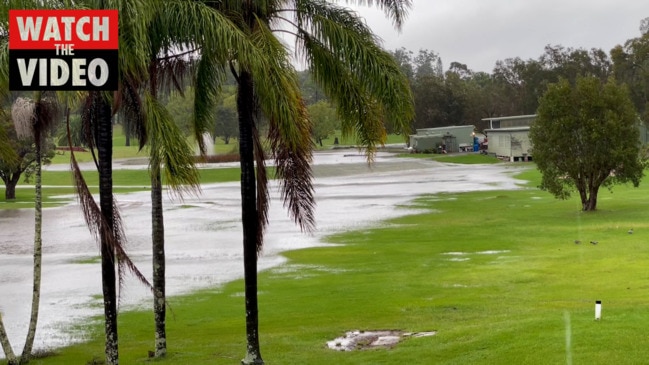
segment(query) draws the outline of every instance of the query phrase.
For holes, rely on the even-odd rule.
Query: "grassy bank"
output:
[[[43,203],[45,207],[58,205],[69,201],[68,197],[61,198],[61,195],[69,195],[75,193],[72,176],[70,171],[43,171]],[[113,170],[114,193],[122,193],[146,190],[150,189],[150,179],[148,170]],[[34,191],[33,186],[27,184],[22,180],[16,190],[16,201],[4,201],[5,186],[0,184],[0,209],[13,209],[33,207],[34,197]],[[240,168],[218,168],[216,169],[199,169],[201,184],[211,183],[240,181]],[[84,171],[84,177],[92,193],[98,193],[98,171]]]
[[[559,201],[534,188],[540,177],[535,170],[522,175],[532,181],[528,190],[443,194],[419,198],[414,205],[427,209],[427,213],[390,220],[377,228],[330,236],[332,246],[288,252],[289,264],[259,274],[261,352],[267,364],[534,364],[639,364],[649,357],[645,330],[649,325],[647,302],[649,283],[649,204],[647,184],[638,189],[617,187],[613,194],[601,191],[599,212],[580,213],[578,200]],[[173,313],[168,320],[169,356],[161,364],[237,364],[245,353],[243,285],[239,280],[221,287],[171,299]],[[352,330],[393,329],[408,331],[438,331],[434,337],[410,338],[391,349],[377,349],[342,353],[326,349],[325,342]],[[120,342],[121,364],[148,364],[147,351],[153,348],[153,319],[149,312],[129,312],[120,314]],[[103,357],[102,325],[88,324],[92,334],[88,343],[59,350],[55,356],[37,360],[33,364],[84,364]],[[603,301],[603,320],[594,321],[594,300]]]

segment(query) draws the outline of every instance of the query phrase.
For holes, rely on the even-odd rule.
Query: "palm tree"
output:
[[[167,112],[157,99],[157,94],[165,82],[178,86],[182,71],[168,61],[175,57],[163,55],[173,49],[187,48],[192,49],[209,48],[210,52],[202,52],[198,68],[204,72],[212,69],[231,52],[235,52],[245,59],[255,59],[259,57],[248,40],[226,17],[202,3],[189,0],[174,0],[163,2],[152,0],[104,0],[103,6],[122,9],[120,13],[120,89],[113,100],[114,110],[121,107],[137,131],[141,147],[147,142],[149,146],[152,187],[152,218],[154,282],[153,288],[156,329],[156,356],[164,356],[166,350],[164,272],[164,230],[163,225],[161,171],[164,171],[167,183],[181,190],[188,185],[190,190],[197,187],[198,180],[187,144]],[[96,206],[89,193],[83,192],[81,202],[85,202],[86,222],[93,230],[101,239],[102,273],[106,326],[106,351],[107,363],[116,364],[118,360],[115,273],[113,262],[125,263],[142,281],[146,281],[125,254],[122,244],[123,233],[112,195],[111,171],[112,139],[110,96],[93,92],[88,100],[84,119],[94,132],[94,140],[98,150],[98,167],[100,178],[100,208]],[[200,104],[208,109],[214,102],[218,85],[217,78],[201,84],[194,89],[206,98]],[[201,136],[207,128],[210,116],[204,113],[195,117],[195,132]]]
[[[412,99],[407,81],[390,55],[379,46],[376,38],[357,13],[336,4],[319,0],[266,1],[238,0],[226,0],[211,4],[229,16],[262,52],[266,58],[252,64],[234,54],[230,62],[230,68],[238,83],[237,100],[240,152],[247,348],[242,364],[263,364],[259,346],[257,286],[257,258],[263,246],[263,233],[267,222],[268,196],[264,154],[256,124],[262,116],[269,121],[268,138],[284,202],[295,222],[306,232],[314,229],[314,203],[311,166],[313,143],[311,139],[311,124],[297,84],[295,70],[291,64],[288,51],[273,32],[292,33],[296,38],[295,53],[306,61],[314,78],[337,108],[344,134],[355,135],[371,160],[377,145],[384,143],[386,136],[384,122],[393,122],[395,130],[406,131],[413,115]],[[355,3],[376,5],[383,9],[397,27],[401,25],[411,2],[407,0],[359,1]]]
[[[42,92],[36,92],[35,101],[19,97],[14,103],[11,114],[18,138],[32,138],[35,145],[36,170],[35,175],[35,209],[32,299],[29,325],[24,346],[20,358],[19,363],[14,355],[0,315],[0,340],[9,364],[27,364],[31,359],[39,313],[41,288],[42,254],[42,161],[43,145],[48,132],[55,120],[58,109],[58,104],[53,96],[45,97]],[[8,35],[8,19],[3,17],[0,21],[0,70],[0,96],[4,97],[8,96]],[[0,156],[6,161],[15,160],[17,164],[19,160],[11,148],[7,149],[8,143],[0,143]],[[48,4],[25,2],[19,5],[26,7],[46,6]],[[2,6],[2,14],[6,16],[9,5],[5,2]],[[4,133],[0,133],[0,142],[7,137]]]
[[[165,182],[182,196],[183,192],[197,192],[199,188],[198,173],[194,166],[191,148],[170,115],[157,99],[159,91],[167,93],[172,89],[182,92],[183,78],[191,74],[195,66],[204,72],[223,62],[232,51],[242,54],[253,52],[254,48],[241,32],[222,14],[200,2],[181,0],[167,2],[157,7],[155,15],[148,26],[149,57],[148,80],[144,93],[144,117],[140,118],[140,113],[130,113],[134,119],[144,119],[145,135],[150,151],[151,192],[152,200],[153,282],[155,334],[155,357],[165,356],[167,347],[165,322],[166,312],[165,281],[164,223],[163,217],[161,172],[165,172]],[[219,83],[199,83],[194,89],[196,94],[212,96],[202,101],[204,106],[213,107]],[[209,124],[210,114],[204,113],[194,119],[196,135],[202,136]],[[137,103],[131,101],[129,110],[137,111]],[[204,51],[195,59],[200,49],[210,49],[209,53]],[[178,52],[179,48],[187,51]],[[124,89],[133,86],[125,85]]]
[[[36,161],[35,182],[35,222],[33,264],[33,283],[31,316],[26,339],[20,359],[20,364],[26,364],[30,361],[37,325],[39,310],[41,287],[42,245],[42,154],[45,137],[55,121],[58,110],[58,104],[52,96],[44,97],[43,92],[36,92],[36,101],[19,98],[15,101],[12,110],[12,116],[18,136],[24,138],[33,138],[35,146]]]

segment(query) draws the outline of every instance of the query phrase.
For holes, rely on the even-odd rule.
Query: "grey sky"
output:
[[[383,40],[384,49],[392,50],[402,47],[417,53],[419,49],[426,49],[438,53],[443,61],[446,70],[452,61],[464,63],[472,70],[491,72],[497,60],[519,57],[525,60],[539,58],[547,44],[578,48],[600,48],[608,53],[616,44],[623,44],[626,40],[640,36],[639,26],[642,18],[649,17],[649,1],[643,0],[413,0],[413,6],[401,33],[397,32],[381,11],[375,8],[353,6],[365,18],[368,24]]]

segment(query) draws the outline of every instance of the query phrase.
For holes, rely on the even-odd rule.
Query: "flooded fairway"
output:
[[[260,271],[281,264],[286,260],[279,254],[283,251],[320,245],[322,237],[341,231],[371,227],[386,219],[413,213],[414,209],[397,208],[422,194],[517,188],[511,173],[515,170],[502,165],[453,165],[415,159],[396,158],[388,154],[379,154],[373,166],[368,168],[364,156],[348,150],[343,152],[324,152],[316,154],[314,172],[317,204],[316,211],[317,231],[312,235],[303,235],[286,214],[274,181],[271,188],[272,200],[263,256],[259,260]],[[188,197],[183,201],[172,201],[165,195],[165,220],[167,267],[167,294],[171,296],[189,292],[200,288],[215,287],[243,276],[240,192],[238,182],[203,185],[200,197]],[[43,273],[41,310],[35,348],[42,349],[57,347],[84,339],[82,331],[73,329],[102,313],[99,251],[84,222],[79,205],[72,199],[69,205],[44,210],[43,239]],[[0,210],[0,310],[14,349],[22,348],[29,319],[32,279],[33,209],[18,210]],[[151,277],[151,243],[150,192],[119,194],[117,199],[124,220],[129,253],[142,272]],[[121,303],[122,309],[149,305],[151,294],[131,276],[127,276]]]

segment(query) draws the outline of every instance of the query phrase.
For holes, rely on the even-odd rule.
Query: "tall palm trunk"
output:
[[[36,152],[35,194],[35,231],[34,242],[33,265],[33,286],[31,316],[26,339],[20,359],[20,365],[29,363],[35,337],[39,311],[41,287],[42,247],[42,145],[41,136],[35,136]],[[40,131],[35,131],[35,133],[40,133]]]
[[[114,216],[114,209],[112,177],[112,136],[111,107],[107,100],[101,95],[97,93],[95,97],[97,132],[96,137],[98,153],[100,208],[104,221],[108,226],[108,230],[112,231],[115,225]],[[101,238],[101,252],[102,284],[104,301],[105,331],[106,340],[105,347],[106,361],[108,365],[115,365],[119,364],[118,357],[117,301],[116,278],[116,256],[113,248],[108,242],[110,238],[102,233]]]
[[[17,359],[14,353],[8,338],[4,325],[2,318],[2,314],[0,312],[0,343],[5,354],[5,358],[7,359],[7,365],[17,365],[18,363]]]
[[[165,284],[165,257],[164,226],[162,196],[162,189],[161,176],[159,162],[156,162],[157,166],[153,167],[151,181],[152,219],[152,250],[154,301],[153,309],[154,311],[155,333],[155,357],[162,357],[166,355],[166,307]]]
[[[254,95],[252,75],[244,70],[239,76],[239,84],[237,96],[237,108],[239,119],[239,143],[241,174],[242,215],[243,235],[244,270],[245,292],[246,327],[247,349],[246,357],[242,360],[242,364],[264,364],[260,352],[258,328],[257,267],[259,220],[259,214],[256,201],[256,182],[255,178],[253,129],[254,117]]]
[[[153,305],[155,332],[155,351],[154,356],[157,358],[165,356],[167,351],[166,336],[166,296],[165,291],[166,281],[165,276],[166,268],[164,223],[162,193],[161,162],[157,154],[152,154],[152,159],[150,163],[151,179],[152,227],[152,247],[153,285],[154,301]],[[149,69],[150,77],[150,92],[153,99],[157,98],[158,84],[157,85],[158,72],[157,61],[154,57],[151,61]],[[157,145],[151,148],[162,148]]]

